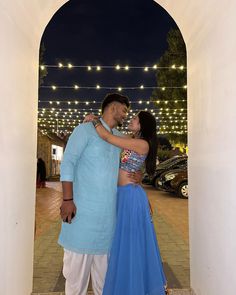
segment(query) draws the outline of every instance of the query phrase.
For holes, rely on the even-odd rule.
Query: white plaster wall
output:
[[[235,131],[236,123],[236,83],[235,78],[236,60],[235,56],[236,50],[236,0],[221,1],[211,0],[184,0],[180,1],[172,0],[159,0],[158,3],[165,7],[176,21],[182,31],[186,42],[188,53],[188,99],[189,163],[189,177],[190,199],[189,203],[190,225],[191,285],[197,295],[236,295],[236,287],[235,271],[236,259],[236,195],[235,191],[236,175],[235,171],[236,163],[235,151],[236,141]]]
[[[66,0],[13,0],[0,0],[0,118],[0,213],[0,295],[28,295],[32,292],[34,226],[35,204],[36,145],[37,117],[38,73],[38,65],[39,45],[42,34],[50,18]]]
[[[234,192],[234,167],[236,163],[234,155],[236,140],[234,134],[234,126],[236,126],[236,84],[234,80],[236,64],[234,54],[236,50],[236,36],[234,32],[236,25],[236,4],[234,0],[221,1],[211,0],[159,0],[158,3],[164,7],[176,21],[182,31],[186,42],[188,53],[189,132],[189,139],[190,213],[191,273],[191,284],[197,295],[235,295],[236,283],[234,275],[236,240],[236,224],[235,220],[236,198]],[[39,42],[44,29],[53,14],[67,0],[13,0],[0,0],[0,86],[0,143],[0,191],[1,203],[0,226],[0,285],[1,295],[29,295],[32,288],[32,268],[35,190],[36,156],[36,135],[38,60]]]

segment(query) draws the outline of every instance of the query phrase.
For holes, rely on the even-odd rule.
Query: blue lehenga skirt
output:
[[[157,242],[154,228],[150,214],[149,203],[145,192],[141,186],[129,184],[127,185],[118,187],[117,212],[117,223],[109,259],[108,268],[103,291],[103,295],[164,295],[165,291],[166,279],[163,270],[159,249]]]

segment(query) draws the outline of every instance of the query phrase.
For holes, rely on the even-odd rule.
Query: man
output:
[[[69,139],[64,155],[61,167],[61,178],[63,190],[63,200],[61,208],[61,216],[63,220],[61,231],[59,238],[59,243],[64,249],[64,260],[63,273],[66,279],[66,285],[65,289],[66,295],[86,295],[90,276],[91,273],[93,290],[95,295],[101,295],[102,293],[107,266],[107,257],[111,244],[115,223],[117,180],[118,176],[120,149],[102,140],[98,135],[92,123],[85,123],[76,127]],[[106,96],[102,104],[102,123],[106,129],[117,135],[121,134],[114,128],[122,124],[127,115],[129,104],[128,98],[119,94],[114,93]]]

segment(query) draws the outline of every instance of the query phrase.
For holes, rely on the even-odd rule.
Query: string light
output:
[[[74,128],[76,127],[77,123],[78,122],[74,122],[72,123],[68,123],[68,125],[66,125],[62,124],[61,126],[57,126],[57,132],[56,133],[54,127],[55,129],[56,125],[54,124],[47,126],[54,129],[45,129],[39,128],[40,132],[42,132],[42,134],[48,134],[48,132],[52,132],[58,134],[58,132],[61,133],[65,134],[63,135],[70,134],[71,134]],[[184,130],[179,131],[171,129],[167,130],[167,128],[163,128],[164,130],[160,129],[157,133],[158,134],[187,134],[187,132],[188,131]],[[125,133],[129,133],[127,125],[125,128],[125,126],[119,129]],[[42,126],[46,128],[48,127],[46,126]],[[78,123],[80,123],[79,121]],[[82,124],[82,121],[81,122]],[[68,126],[69,125],[71,126]]]
[[[84,65],[72,65],[72,63],[68,63],[67,68],[71,69],[72,68],[86,68],[90,71],[93,69],[91,68],[96,68],[98,71],[102,69],[114,69],[119,70],[123,68],[124,70],[135,69],[143,69],[146,73],[150,69],[156,70],[161,69],[170,69],[183,70],[187,68],[183,65],[180,65],[178,66],[174,64],[175,65],[165,66],[159,66],[156,64],[155,64],[151,67],[145,66],[141,66],[127,65],[122,67],[119,65],[114,66],[110,65],[101,65],[103,66],[97,65],[98,66],[92,65],[88,65],[90,66]],[[43,70],[46,68],[64,68],[63,63],[61,62],[56,65],[50,64],[40,65],[41,70]]]
[[[102,102],[103,101],[99,101],[89,98],[91,99],[85,99],[79,98],[81,99],[71,100],[72,99],[62,100],[58,99],[51,101],[53,100],[39,100],[39,103],[48,103],[52,104],[54,103],[58,104],[63,103],[65,104],[69,102],[74,104],[85,103],[85,101],[90,101],[90,103],[97,104],[101,104]],[[160,104],[160,102],[164,103],[166,105],[174,102],[171,100],[153,100],[149,101],[149,100],[142,98],[144,99],[134,100],[133,100],[130,102],[131,104],[140,103],[140,101],[147,104],[153,103],[154,104]],[[174,101],[175,103],[180,102],[185,102],[186,104],[187,100],[185,99],[179,99],[181,100],[176,100]],[[181,110],[184,110],[184,108],[181,108]],[[177,111],[176,107],[174,110]],[[122,91],[122,88],[121,89]]]
[[[73,112],[60,112],[52,113],[54,112],[39,113],[40,118],[45,118],[45,119],[49,117],[51,118],[55,117],[60,118],[66,118],[66,116],[71,115],[78,118],[78,117],[83,115],[83,113],[87,111],[87,112],[96,114],[100,114],[100,112],[98,109],[96,110],[88,108],[86,109],[79,109],[81,110],[77,112],[79,113]],[[180,120],[182,123],[182,121],[187,122],[187,119],[184,119],[184,121],[182,116],[168,116],[164,114],[162,115],[158,114],[160,113],[153,112],[154,117],[155,116],[157,116],[161,119],[159,120]],[[141,110],[139,109],[137,110],[133,110],[134,113],[138,112]],[[130,113],[129,118],[131,118],[132,114],[133,113]]]
[[[53,98],[55,99],[48,101],[44,100],[39,102],[39,104],[47,104],[51,106],[57,106],[60,108],[40,108],[38,112],[38,120],[43,132],[46,133],[50,131],[55,132],[64,132],[71,133],[71,130],[76,127],[76,125],[83,121],[83,117],[88,113],[94,113],[98,115],[101,114],[101,109],[97,108],[89,108],[93,105],[103,103],[99,101],[89,99],[83,100],[79,99],[63,100]],[[169,100],[157,99],[150,100],[140,99],[135,101],[131,101],[131,106],[133,107],[130,111],[129,119],[133,113],[137,112],[144,106],[150,105],[152,114],[153,114],[160,125],[159,133],[163,134],[174,133],[182,134],[186,133],[187,125],[183,125],[187,122],[187,108],[173,108],[173,106],[179,102],[186,103],[186,99]],[[108,69],[123,70],[127,71],[130,69],[143,69],[146,73],[150,70],[168,69],[177,70],[183,70],[187,68],[183,65],[172,65],[163,67],[159,67],[156,63],[152,66],[134,66],[124,65],[126,66],[117,65],[113,66],[91,65],[82,66],[69,63],[65,66],[61,62],[56,65],[41,65],[39,69],[44,70],[47,68],[66,68],[70,69],[75,68],[84,68],[92,72],[93,68],[99,71],[106,68]],[[54,85],[50,86],[46,85],[41,86],[41,88],[48,88],[54,90],[65,88],[77,90],[80,89],[112,89],[120,91],[124,89],[130,90],[137,89],[143,90],[144,89],[159,89],[163,91],[167,89],[187,89],[187,85],[181,86],[169,86],[165,85],[161,86],[147,86],[141,85],[132,87],[112,86],[101,86],[98,84],[95,86],[80,86],[76,84],[72,86],[59,86]],[[164,108],[156,108],[159,106],[167,106]],[[122,129],[127,131],[127,126]],[[72,108],[65,108],[65,106],[69,106]],[[81,106],[85,106],[87,108],[81,108]],[[176,123],[180,124],[179,126],[175,125]],[[139,107],[140,108],[134,108],[134,106]]]
[[[129,90],[142,89],[160,89],[163,91],[165,91],[167,89],[187,89],[187,85],[181,86],[145,86],[145,88],[142,84],[141,86],[137,86],[123,87],[119,86],[123,89]],[[43,85],[39,87],[42,88],[52,88],[53,90],[58,89],[72,89],[76,87],[74,86],[57,86],[53,85],[51,86],[47,85]],[[109,90],[113,89],[113,90],[118,88],[114,86],[102,86],[103,89],[109,89]],[[94,89],[94,87],[92,86],[81,86],[78,88],[85,89]],[[98,87],[96,86],[97,89],[99,89],[102,87]]]
[[[38,124],[40,124],[47,125],[52,124],[56,122],[58,122],[60,124],[65,124],[69,122],[69,123],[73,122],[77,122],[83,120],[83,119],[88,113],[89,112],[84,112],[84,115],[79,118],[77,117],[73,118],[72,115],[69,115],[69,118],[71,119],[67,119],[63,118],[64,119],[58,118],[50,118],[50,119],[46,121],[47,120],[41,120],[39,117]],[[175,126],[171,124],[172,128],[179,129],[187,129],[187,125],[177,125]],[[162,125],[159,127],[160,129],[164,128],[168,128],[170,126]],[[172,121],[163,120],[162,123],[166,123],[165,122],[169,124],[170,122],[174,122]],[[128,124],[130,120],[127,120],[127,122]]]
[[[47,134],[49,132],[56,133],[55,128],[57,127],[58,130],[56,131],[60,132],[64,132],[69,134],[72,133],[73,129],[79,124],[82,123],[83,120],[78,121],[68,122],[66,124],[61,122],[56,123],[54,122],[51,124],[39,124],[39,129],[43,134]],[[172,126],[175,128],[171,128],[167,126],[167,127],[160,128],[160,130],[156,133],[159,134],[187,134],[187,131],[185,127],[183,126],[179,127],[181,128],[176,128],[176,126]],[[121,131],[127,130],[128,129],[127,126],[125,126],[121,128]]]
[[[73,109],[69,108],[70,109],[63,107],[65,108],[59,108],[61,109],[55,108],[39,108],[39,113],[42,112],[44,113],[48,111],[64,112],[67,111],[72,112],[72,110],[74,111],[75,109],[71,108]],[[153,108],[152,110],[151,108],[151,112],[157,111],[161,114],[163,113],[170,114],[168,113],[172,112],[176,115],[177,114],[175,110],[173,109],[169,109],[163,110],[163,109],[161,110],[157,108]],[[131,109],[130,108],[130,112],[140,110],[140,108],[136,108],[138,107]],[[88,101],[87,101],[83,103],[86,105],[88,105],[92,103]],[[88,109],[82,108],[76,108],[76,110],[86,110]],[[183,110],[182,112],[179,108],[178,110],[179,114],[183,114]],[[91,108],[91,110],[99,110],[99,108]],[[141,100],[137,103],[139,104],[143,104],[143,102]],[[70,101],[69,103],[68,101],[68,105],[71,105]],[[187,109],[184,109],[184,111],[187,111]],[[184,120],[187,117],[183,117]]]

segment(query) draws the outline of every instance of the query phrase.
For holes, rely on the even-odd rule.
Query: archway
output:
[[[138,83],[142,81],[144,85],[151,86],[153,85],[149,77],[155,77],[156,72],[151,62],[158,61],[159,57],[158,52],[159,47],[162,47],[163,39],[157,27],[161,27],[161,31],[169,31],[161,25],[166,22],[170,23],[170,27],[176,26],[168,14],[165,11],[156,16],[154,10],[164,10],[152,1],[150,6],[139,1],[139,5],[142,5],[142,10],[147,9],[146,16],[148,16],[150,32],[146,28],[146,34],[139,33],[144,31],[145,13],[139,12],[139,19],[132,18],[135,29],[126,28],[128,40],[125,38],[123,33],[123,43],[119,38],[120,32],[123,32],[125,26],[125,17],[122,18],[122,27],[119,20],[119,12],[125,9],[120,3],[117,7],[113,4],[111,10],[100,7],[102,4],[97,4],[103,12],[103,15],[99,14],[97,18],[93,8],[82,3],[80,7],[77,1],[73,8],[69,10],[69,6],[74,6],[71,3],[66,3],[57,13],[50,22],[45,30],[43,38],[46,51],[45,55],[47,58],[44,62],[46,66],[42,66],[41,73],[47,70],[48,74],[44,82],[41,86],[46,87],[40,89],[39,98],[39,117],[41,128],[46,125],[49,130],[49,136],[53,137],[53,132],[57,132],[56,128],[59,124],[59,130],[63,130],[62,123],[66,121],[73,124],[70,129],[81,122],[82,116],[77,113],[86,107],[86,99],[90,107],[98,108],[101,104],[101,100],[109,89],[102,91],[102,89],[84,91],[83,86],[90,85],[97,85],[93,80],[94,76],[101,82],[101,86],[111,85],[116,85],[119,76],[118,86],[122,82],[121,86],[138,85],[138,89],[129,91],[122,87],[122,94],[126,94],[130,97],[132,104],[132,111],[136,112],[137,107],[144,108],[149,108],[157,117],[163,117],[157,113],[166,113],[170,112],[172,116],[173,112],[172,108],[179,108],[176,103],[171,106],[163,103],[156,106],[152,103],[148,105],[147,96],[145,86],[141,90]],[[179,212],[185,208],[182,212],[182,216],[177,214],[174,210],[167,215],[162,217],[162,223],[160,223],[160,233],[162,233],[159,238],[160,247],[163,252],[164,267],[169,271],[166,272],[168,276],[169,288],[185,288],[189,287],[189,263],[187,221],[184,231],[171,223],[174,218],[177,223],[177,219],[183,220],[187,220],[187,200],[180,200],[168,194],[169,202],[169,206],[173,205],[177,201],[180,208]],[[63,291],[62,284],[58,283],[58,276],[62,281],[61,268],[58,275],[58,265],[52,255],[48,255],[46,260],[46,253],[54,253],[62,263],[61,251],[58,251],[57,238],[47,247],[44,246],[49,243],[47,238],[42,248],[44,251],[44,256],[40,260],[35,257],[34,292],[44,292],[53,290]],[[63,32],[68,27],[67,20],[62,21],[63,15],[70,15],[70,23],[75,24],[74,19],[83,18],[83,23],[76,23],[75,28],[83,28],[89,26],[88,34],[85,29],[82,30],[70,28],[70,31],[77,31],[76,36],[71,36],[68,31],[66,39],[60,31],[62,28],[61,24],[63,24]],[[111,44],[106,32],[106,39],[101,34],[99,29],[105,17],[107,24],[109,15],[111,15],[110,26],[113,29],[111,33],[113,42],[117,39],[119,40],[112,50],[107,45]],[[118,72],[115,68],[111,69],[107,69],[104,65],[116,65],[114,56],[122,57],[121,61],[121,67],[125,64],[123,58],[128,59],[129,72],[122,68]],[[182,65],[179,60],[174,62],[172,55],[162,66],[168,66],[176,63],[176,67]],[[164,203],[165,194],[152,190],[148,189],[154,200],[161,195]],[[87,60],[84,56],[88,58],[88,64],[93,67],[91,71],[86,68],[80,68],[76,60],[77,55],[81,64],[86,64]],[[61,44],[65,44],[68,49],[61,53],[56,49],[52,49],[51,39],[53,39],[54,47],[59,49]],[[126,17],[129,22],[135,9],[130,10],[126,7]],[[168,72],[175,73],[176,76],[186,72],[182,70],[174,70],[171,66]],[[145,72],[145,68],[133,68],[132,65],[140,66],[141,65],[151,65],[148,72]],[[168,242],[164,237],[164,226],[170,230]],[[172,84],[170,80],[164,86],[177,86],[186,84],[186,79],[183,83]],[[175,94],[176,99],[185,98],[186,90],[183,90],[183,94]],[[46,282],[47,272],[50,272],[50,286],[50,290]],[[96,58],[100,57],[103,61],[104,57],[111,56],[106,64]],[[125,57],[121,47],[128,47],[129,49]],[[40,199],[46,201],[46,196],[41,190],[40,195]],[[40,253],[40,248],[36,238],[36,253]],[[56,56],[64,57],[68,57],[68,61],[62,58],[57,63]],[[95,36],[91,34],[92,27],[96,27],[96,32]],[[79,45],[77,49],[70,50],[71,46],[76,47],[75,39]],[[97,71],[95,62],[101,66],[101,72]],[[170,95],[172,95],[173,89],[169,90],[167,99],[171,99]],[[52,30],[54,35],[59,37],[47,37]],[[136,35],[137,45],[133,40],[134,46],[129,40],[134,39]],[[40,222],[36,222],[37,226],[37,235],[40,228]],[[178,252],[178,257],[181,262],[177,262],[174,257]],[[109,82],[107,82],[107,77],[104,77],[109,70]],[[68,89],[60,88],[61,85],[72,87]],[[167,72],[166,69],[159,69],[159,73]],[[142,56],[144,61],[138,62],[136,55],[138,55],[140,61]],[[48,85],[55,84],[57,88],[53,89]],[[57,203],[52,200],[54,195],[51,191],[51,199],[53,204]],[[86,9],[86,5],[90,7],[87,14],[85,14]],[[180,104],[186,109],[186,101]],[[141,19],[139,26],[135,24],[135,20],[139,21]],[[86,32],[86,40],[81,39]],[[50,265],[45,269],[45,261]],[[119,11],[117,14],[113,12],[115,8]],[[77,89],[73,88],[73,83],[76,83]],[[86,81],[82,81],[84,75],[86,75]],[[63,111],[67,112],[66,116],[62,115]],[[141,76],[142,80],[140,78],[136,80],[137,75]],[[117,19],[117,26],[116,22],[112,22],[113,19]],[[83,8],[83,14],[78,11]],[[164,95],[165,91],[161,90],[161,94]],[[169,243],[167,248],[164,241]],[[86,50],[86,54],[84,54],[83,46]],[[171,236],[175,234],[175,241]],[[39,243],[42,245],[42,236]],[[44,159],[50,158],[43,155]],[[154,220],[154,225],[159,223]],[[89,19],[90,15],[92,15],[93,19]],[[49,215],[45,215],[45,217],[49,219]],[[61,82],[59,76],[63,77]],[[152,50],[155,53],[153,58]],[[148,44],[147,40],[152,40]],[[70,61],[71,69],[68,65]],[[77,75],[74,80],[73,75]],[[167,107],[172,109],[167,111]],[[165,116],[165,120],[170,118]],[[49,128],[53,124],[55,127]],[[123,71],[124,78],[121,76]],[[162,210],[167,212],[164,207]],[[62,99],[65,94],[65,100]],[[88,51],[92,48],[92,52]],[[46,195],[47,189],[44,191]],[[159,228],[157,225],[157,233]],[[74,12],[78,10],[77,14]],[[53,288],[53,281],[55,286]],[[183,58],[185,64],[185,58]],[[153,201],[153,204],[157,203]],[[71,44],[72,39],[73,45]],[[166,100],[165,102],[170,103]],[[68,128],[68,123],[66,129]]]
[[[234,279],[235,244],[235,211],[236,203],[234,189],[234,166],[235,162],[234,151],[236,140],[232,137],[231,126],[235,126],[236,120],[234,113],[235,105],[236,85],[234,80],[235,64],[231,57],[235,51],[236,37],[230,32],[235,25],[235,1],[231,0],[226,3],[208,1],[190,2],[186,0],[181,1],[158,1],[175,19],[184,35],[188,52],[189,133],[189,147],[190,189],[192,198],[190,204],[191,285],[197,294],[207,295],[234,294],[236,283]],[[31,290],[34,211],[35,174],[36,154],[36,111],[38,56],[39,41],[44,28],[53,14],[65,1],[49,1],[43,4],[39,1],[27,1],[1,2],[0,28],[4,39],[1,54],[1,62],[5,75],[2,80],[1,95],[4,99],[0,117],[2,137],[1,156],[2,203],[3,211],[1,217],[1,242],[3,249],[1,253],[1,289],[4,294],[30,294]],[[225,42],[220,42],[223,35]]]

